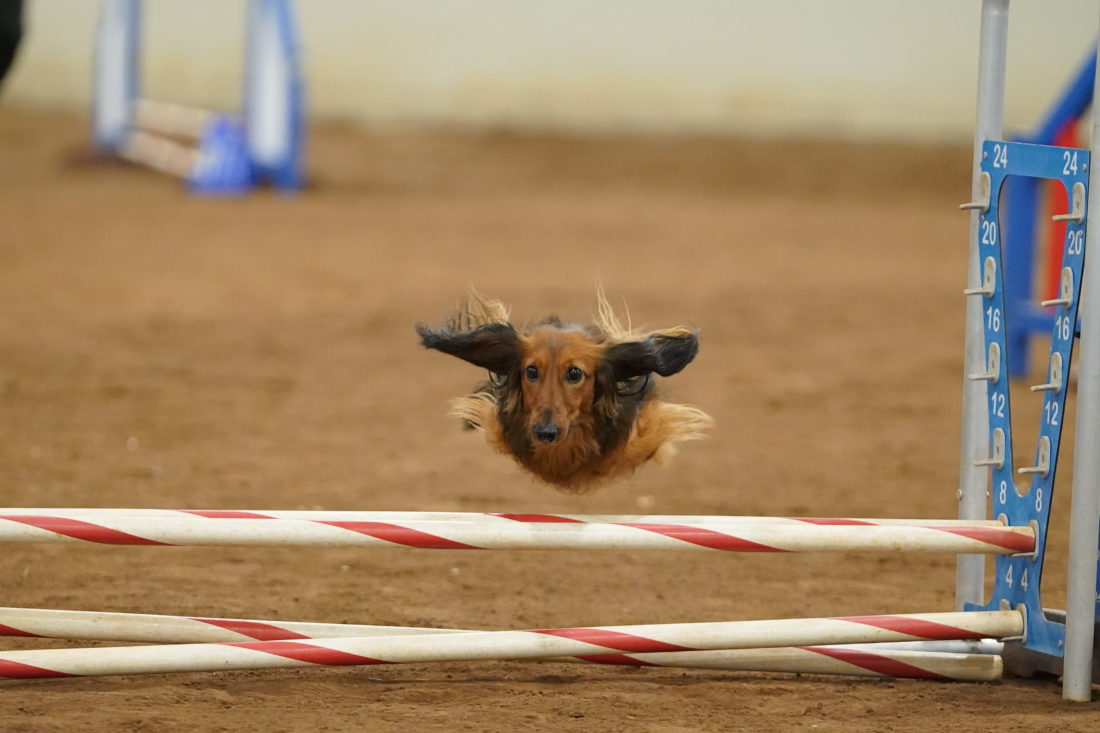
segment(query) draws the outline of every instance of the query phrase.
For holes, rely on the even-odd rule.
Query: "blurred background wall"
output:
[[[980,0],[675,0],[557,0],[553,2],[504,0],[305,0],[297,3],[312,121],[340,120],[373,125],[418,124],[580,132],[653,132],[788,135],[818,138],[860,138],[965,141],[972,135]],[[149,0],[145,5],[145,90],[150,97],[227,108],[238,104],[244,3],[224,0]],[[1012,129],[1030,127],[1082,59],[1097,30],[1095,0],[1016,0],[1012,5],[1006,120]],[[49,109],[84,109],[89,103],[91,44],[100,3],[83,0],[28,0],[28,36],[4,89],[4,104]]]

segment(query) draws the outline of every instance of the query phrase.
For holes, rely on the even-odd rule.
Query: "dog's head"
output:
[[[508,322],[492,322],[465,329],[455,328],[455,322],[436,330],[419,323],[417,327],[423,346],[447,353],[490,371],[490,383],[502,393],[501,409],[509,412],[511,427],[524,433],[513,437],[537,450],[564,443],[578,426],[588,426],[601,447],[625,437],[639,402],[648,390],[648,376],[653,373],[666,377],[678,373],[694,358],[698,349],[698,332],[684,327],[623,339],[605,324],[586,327],[562,323],[558,318],[549,318],[521,332]]]

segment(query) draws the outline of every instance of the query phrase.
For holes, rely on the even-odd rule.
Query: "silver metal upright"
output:
[[[985,382],[966,379],[967,375],[986,371],[986,355],[980,298],[968,297],[966,314],[963,405],[958,516],[963,519],[986,519],[988,470],[974,463],[988,456],[989,440]],[[978,201],[982,194],[980,180],[983,141],[1002,138],[1009,0],[983,0],[982,7],[978,75],[977,110],[972,177],[972,201]],[[984,557],[980,555],[960,555],[958,559],[956,586],[956,607],[961,611],[966,603],[981,603],[984,595]],[[979,254],[979,211],[971,211],[967,288],[978,287],[983,278]]]
[[[1063,697],[1068,700],[1090,701],[1091,695],[1094,626],[1096,619],[1098,544],[1100,532],[1100,392],[1100,216],[1086,229],[1086,246],[1082,283],[1078,380],[1076,404],[1077,409],[1072,490],[1066,624],[1066,645],[1063,676]],[[1100,159],[1100,116],[1094,110],[1091,143],[1091,159],[1094,165],[1089,175],[1089,198],[1086,217],[1100,210],[1100,179],[1095,166]],[[1100,79],[1100,74],[1094,81],[1094,99],[1100,99]]]

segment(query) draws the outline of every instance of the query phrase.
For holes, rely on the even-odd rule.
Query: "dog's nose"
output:
[[[561,431],[559,427],[552,423],[540,423],[534,426],[533,431],[535,436],[540,442],[551,443],[557,439]]]

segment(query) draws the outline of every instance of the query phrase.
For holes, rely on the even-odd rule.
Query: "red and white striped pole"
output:
[[[54,516],[93,522],[114,518],[271,519],[302,519],[316,521],[360,521],[399,522],[409,520],[445,522],[481,522],[487,526],[511,522],[534,523],[576,523],[661,524],[689,525],[715,523],[725,525],[777,525],[800,526],[809,524],[818,525],[950,527],[955,526],[1002,528],[1006,524],[999,520],[971,520],[915,518],[869,518],[694,515],[606,515],[543,513],[491,513],[469,512],[405,511],[289,510],[110,508],[0,508],[0,515],[24,516],[29,515]]]
[[[817,524],[812,522],[743,524],[714,522],[689,524],[635,522],[487,521],[440,521],[416,519],[397,521],[225,518],[214,521],[197,521],[193,518],[110,516],[92,521],[55,514],[29,514],[0,512],[0,542],[86,542],[120,545],[227,546],[376,546],[436,549],[583,549],[640,550],[705,549],[738,552],[815,552],[872,551],[1012,554],[1033,552],[1036,538],[1033,528],[963,524],[920,526],[892,525]]]
[[[584,658],[570,657],[559,660],[642,666],[661,666],[771,672],[901,677],[948,680],[989,681],[1002,675],[1001,649],[1003,645],[988,639],[965,641],[900,642],[896,644],[862,644],[637,654],[616,654]],[[472,633],[467,630],[236,619],[40,609],[0,608],[0,636],[156,643],[205,643],[455,633]]]
[[[4,652],[0,657],[0,678],[35,678],[275,668],[320,665],[364,665],[442,661],[463,661],[574,656],[607,662],[623,654],[663,654],[696,651],[943,639],[973,639],[1017,636],[1023,633],[1023,616],[1017,611],[924,614],[552,629],[286,640]]]

